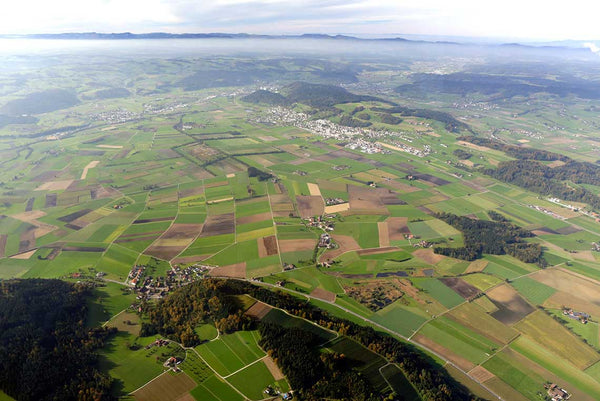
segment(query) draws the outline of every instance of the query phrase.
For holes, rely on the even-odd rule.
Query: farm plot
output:
[[[163,374],[146,385],[133,393],[136,400],[141,401],[177,401],[182,395],[186,394],[191,390],[196,387],[196,383],[187,375],[185,373],[173,374],[169,372]]]
[[[528,400],[533,400],[538,398],[537,393],[544,390],[543,385],[547,379],[537,373],[533,372],[528,364],[519,363],[510,350],[506,350],[497,354],[482,365],[487,370],[509,385],[509,390],[502,391],[501,393],[506,399],[517,400],[522,398],[515,398],[513,394],[515,390],[522,394]],[[486,384],[490,382],[490,379]]]
[[[355,213],[366,214],[381,214],[386,215],[390,213],[385,206],[381,196],[382,194],[374,188],[366,187],[360,187],[353,185],[348,185],[348,191],[350,210]]]
[[[503,324],[511,325],[519,321],[534,311],[535,309],[524,300],[513,288],[506,284],[497,287],[487,292],[487,296],[498,309],[498,310],[490,314]]]
[[[170,228],[147,249],[145,253],[164,260],[169,260],[176,256],[189,246],[192,242],[200,233],[203,227],[201,224],[173,224]]]
[[[235,232],[235,228],[234,213],[225,213],[227,214],[209,215],[207,218],[200,234],[199,237],[209,237],[221,235],[226,234],[231,234]]]
[[[423,290],[447,308],[453,308],[466,301],[461,296],[437,279],[424,279],[416,278],[412,280],[415,286]]]
[[[400,241],[405,239],[405,235],[411,234],[411,232],[407,225],[408,219],[407,217],[389,217],[384,223],[386,224],[388,233],[388,237],[390,241]]]
[[[529,301],[537,305],[541,305],[557,291],[553,288],[535,280],[529,277],[523,277],[518,279],[511,282],[511,285],[522,295]]]
[[[440,281],[450,288],[463,298],[469,300],[481,293],[476,287],[475,287],[460,278],[454,277],[448,277],[446,278],[441,278]]]
[[[558,355],[574,364],[578,368],[583,370],[599,360],[600,360],[600,355],[588,345],[585,344],[577,337],[552,318],[541,311],[536,311],[515,325],[517,329],[545,348],[551,350]]]
[[[298,208],[299,213],[302,218],[308,218],[312,216],[321,216],[324,212],[324,202],[322,196],[309,196],[297,195],[296,200]]]
[[[195,400],[200,401],[244,401],[245,397],[232,388],[228,383],[221,380],[215,374],[193,389],[190,393]]]
[[[569,381],[568,389],[574,394],[576,399],[590,399],[589,396],[594,396],[600,393],[600,383],[593,379],[588,368],[584,373],[579,369],[553,352],[546,349],[527,337],[522,336],[512,343],[509,347],[536,364],[538,369],[543,368],[554,375],[556,382]],[[579,394],[583,392],[587,394]]]
[[[600,283],[597,281],[565,269],[559,268],[560,269],[542,270],[531,276],[535,280],[558,290],[575,296],[579,298],[595,304],[600,305]]]
[[[264,357],[264,353],[258,346],[257,342],[259,337],[257,332],[235,332],[235,333],[219,337],[219,339],[202,344],[195,348],[205,361],[221,376],[227,376]]]
[[[262,360],[247,366],[247,367],[231,376],[227,377],[227,381],[251,400],[260,400],[264,398],[263,390],[268,386],[275,384],[276,381],[271,372]]]
[[[507,343],[517,336],[518,332],[512,328],[503,324],[486,313],[484,309],[473,303],[465,303],[449,312],[446,316],[458,322],[464,326],[485,336],[493,341],[503,344]]]
[[[259,258],[263,258],[269,256],[278,254],[277,240],[276,236],[272,235],[266,237],[258,238],[257,240],[258,250],[258,254]]]
[[[442,316],[426,324],[418,333],[441,345],[458,355],[460,355],[474,364],[479,364],[491,355],[495,351],[499,348],[499,344],[482,335],[475,332],[450,319]]]

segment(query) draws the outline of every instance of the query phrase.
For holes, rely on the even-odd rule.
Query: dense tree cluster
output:
[[[456,248],[442,247],[433,248],[435,253],[470,261],[481,257],[483,253],[499,255],[508,254],[526,263],[536,263],[542,266],[547,265],[542,255],[542,250],[539,244],[523,242],[522,238],[532,237],[533,233],[506,221],[495,221],[479,220],[447,213],[437,213],[435,217],[444,221],[463,233],[465,246]]]
[[[111,330],[100,328],[91,330],[85,327],[87,289],[58,280],[44,280],[32,279],[28,280],[2,281],[0,285],[0,389],[17,400],[109,400],[112,379],[102,373],[96,368],[97,360],[96,350],[102,347]]]
[[[466,160],[472,157],[473,155],[473,154],[462,149],[457,149],[453,151],[453,154],[457,157],[462,160]]]
[[[247,171],[249,177],[257,177],[259,181],[266,181],[272,178],[274,176],[271,174],[263,171],[256,168],[257,167],[250,166]]]
[[[396,125],[400,124],[403,120],[400,118],[393,115],[389,113],[380,113],[379,115],[382,123],[388,124],[391,125]]]
[[[191,285],[185,286],[157,303],[154,307],[150,307],[148,311],[149,322],[143,322],[140,335],[145,336],[159,333],[177,340],[187,347],[198,345],[201,341],[193,328],[208,320],[213,322],[219,331],[225,333],[230,333],[235,331],[249,329],[253,324],[252,320],[243,314],[237,301],[222,291],[223,281],[205,280]]]
[[[533,148],[516,146],[517,145],[506,144],[494,139],[474,136],[462,136],[457,139],[460,140],[472,143],[479,146],[483,146],[504,152],[508,155],[520,159],[527,159],[545,161],[552,161],[559,160],[566,161],[570,160],[567,156],[559,155],[559,154],[543,150]]]
[[[254,92],[241,98],[241,100],[247,102],[251,103],[260,104],[277,105],[284,106],[289,104],[288,100],[285,97],[278,93],[272,92],[265,90],[258,90]]]
[[[370,122],[357,119],[345,114],[340,117],[340,119],[339,124],[345,126],[350,127],[365,128],[370,126],[373,124]]]
[[[500,163],[496,169],[491,168],[483,170],[484,173],[501,181],[507,182],[543,195],[556,197],[564,200],[587,203],[595,209],[600,209],[600,197],[584,187],[577,187],[564,184],[561,180],[569,180],[576,183],[582,183],[596,185],[600,185],[600,170],[596,174],[592,173],[600,168],[590,163],[570,162],[560,167],[550,168],[536,161],[526,160],[515,160]]]
[[[337,104],[350,103],[359,103],[365,101],[383,101],[382,99],[371,96],[354,94],[339,86],[322,84],[315,84],[303,82],[296,82],[284,88],[284,90],[287,94],[286,99],[293,103],[301,103],[309,105],[316,108],[331,107]]]
[[[365,378],[356,372],[344,356],[337,353],[328,353],[320,354],[319,349],[320,338],[311,332],[298,328],[285,328],[279,325],[271,323],[261,323],[259,327],[261,338],[259,344],[268,354],[272,356],[286,376],[298,399],[305,400],[342,399],[379,401],[376,392]]]
[[[402,116],[410,116],[428,119],[438,121],[443,123],[447,131],[457,133],[464,130],[471,131],[470,127],[466,124],[458,120],[448,113],[435,110],[410,108],[401,106],[397,106],[390,108],[373,108],[374,111],[391,114],[398,114]]]
[[[584,187],[576,187],[562,182],[569,181],[576,184],[586,184],[600,186],[600,165],[587,162],[580,162],[559,154],[543,150],[531,148],[523,148],[518,146],[506,144],[493,139],[470,136],[464,136],[459,139],[483,146],[502,151],[519,160],[501,162],[496,169],[491,168],[483,169],[483,173],[504,182],[510,183],[543,195],[556,197],[564,200],[587,203],[595,209],[600,209],[600,197]],[[547,166],[539,161],[555,161],[558,160],[565,162],[563,165],[552,167]]]

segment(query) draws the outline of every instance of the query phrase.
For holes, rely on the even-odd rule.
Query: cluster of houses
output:
[[[584,312],[579,312],[574,310],[570,308],[563,307],[562,311],[564,315],[571,319],[580,321],[582,323],[586,325],[591,317],[590,315]]]
[[[137,285],[143,276],[146,267],[143,265],[134,265],[134,266],[130,271],[128,275],[129,282],[131,286],[137,286]]]
[[[567,391],[556,384],[554,383],[550,383],[552,384],[546,384],[545,387],[547,391],[548,396],[550,396],[552,401],[560,401],[567,400],[572,396]]]
[[[336,215],[325,215],[321,216],[311,217],[305,220],[306,225],[310,227],[314,227],[319,228],[325,231],[334,231],[335,225],[333,221]]]
[[[344,199],[337,197],[333,198],[325,198],[325,202],[326,206],[330,206],[335,205],[346,203],[346,202]]]
[[[293,393],[292,391],[284,393],[282,393],[278,390],[269,385],[264,391],[265,394],[269,396],[274,397],[279,396],[285,401],[293,399]]]
[[[146,269],[146,265],[135,265],[131,270],[128,276],[129,284],[137,294],[137,299],[158,298],[162,298],[170,292],[183,285],[197,280],[203,277],[206,272],[213,268],[212,266],[198,265],[188,266],[182,269],[176,266],[166,272],[166,277],[145,276]]]
[[[311,120],[311,117],[305,113],[300,113],[284,107],[279,106],[269,109],[266,113],[255,118],[255,122],[287,126],[293,126],[310,132],[328,139],[333,139],[346,142],[346,148],[369,154],[378,153],[387,154],[392,153],[388,150],[383,148],[382,145],[375,142],[386,138],[393,139],[394,148],[422,157],[430,153],[431,149],[427,144],[423,149],[419,149],[397,142],[398,139],[412,143],[411,134],[407,132],[400,132],[357,127],[351,127],[340,125],[328,120],[324,119]]]
[[[283,263],[283,270],[286,271],[294,270],[297,267],[293,264],[289,263]]]
[[[562,220],[566,220],[566,218],[550,210],[540,206],[536,205],[531,205],[530,203],[529,207],[548,215],[556,219]]]

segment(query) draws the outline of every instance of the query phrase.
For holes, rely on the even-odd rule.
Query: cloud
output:
[[[144,32],[155,31],[188,32],[303,33],[308,32],[374,34],[426,34],[526,38],[567,39],[600,39],[600,27],[596,17],[600,11],[600,3],[592,0],[582,0],[570,3],[541,0],[505,0],[501,1],[448,0],[52,0],[4,0],[0,20],[0,33],[15,33],[83,31],[113,32],[118,31]]]

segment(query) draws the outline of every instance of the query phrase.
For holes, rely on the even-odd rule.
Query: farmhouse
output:
[[[553,383],[549,385],[544,385],[547,389],[547,393],[551,398],[552,401],[560,401],[569,399],[572,396],[567,391],[561,388],[557,385],[557,384]]]
[[[563,308],[563,314],[571,319],[578,320],[583,324],[587,324],[590,317],[590,315],[584,312],[573,311],[573,309],[569,308]]]
[[[329,235],[329,234],[324,233],[322,234],[321,234],[318,245],[318,247],[324,248],[328,248],[331,244],[331,238]]]

